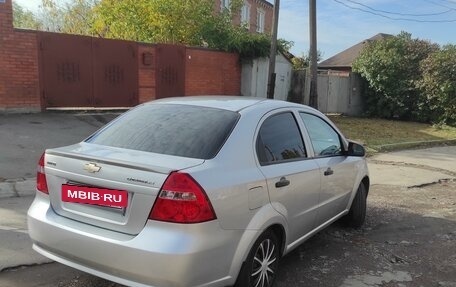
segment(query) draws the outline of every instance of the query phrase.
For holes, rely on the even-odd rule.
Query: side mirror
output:
[[[365,150],[365,149],[361,144],[353,142],[350,141],[348,147],[347,156],[353,156],[360,157],[364,157],[366,153]]]

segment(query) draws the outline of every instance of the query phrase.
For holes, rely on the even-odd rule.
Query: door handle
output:
[[[275,183],[275,187],[278,188],[288,186],[290,183],[291,182],[284,177],[281,177],[279,181]]]
[[[324,172],[324,176],[328,176],[333,174],[334,172],[329,166],[328,169]]]

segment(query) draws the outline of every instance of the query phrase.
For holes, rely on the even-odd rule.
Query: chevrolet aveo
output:
[[[348,141],[327,117],[310,107],[286,102],[242,97],[189,97],[154,101],[139,106],[122,115],[79,144],[46,150],[38,164],[36,197],[28,212],[28,226],[34,249],[49,258],[77,269],[123,284],[133,286],[272,286],[279,266],[279,259],[317,232],[339,219],[352,227],[359,227],[364,223],[369,181],[364,149],[361,145]]]

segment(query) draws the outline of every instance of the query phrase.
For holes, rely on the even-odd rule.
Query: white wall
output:
[[[267,98],[267,87],[269,64],[269,58],[258,58],[242,64],[241,81],[241,93],[243,96]],[[276,82],[274,96],[275,99],[283,100],[287,100],[288,94],[290,89],[292,65],[283,55],[279,53],[276,58]]]

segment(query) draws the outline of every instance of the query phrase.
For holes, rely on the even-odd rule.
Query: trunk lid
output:
[[[45,170],[52,209],[59,215],[92,225],[128,234],[138,234],[143,228],[160,189],[170,172],[197,166],[203,163],[203,159],[188,158],[98,145],[83,142],[78,144],[65,147],[47,150],[45,156]],[[62,201],[62,188],[65,184],[75,186],[75,190],[79,187],[93,189],[126,191],[128,197],[126,207],[120,208],[80,203],[66,202]]]

